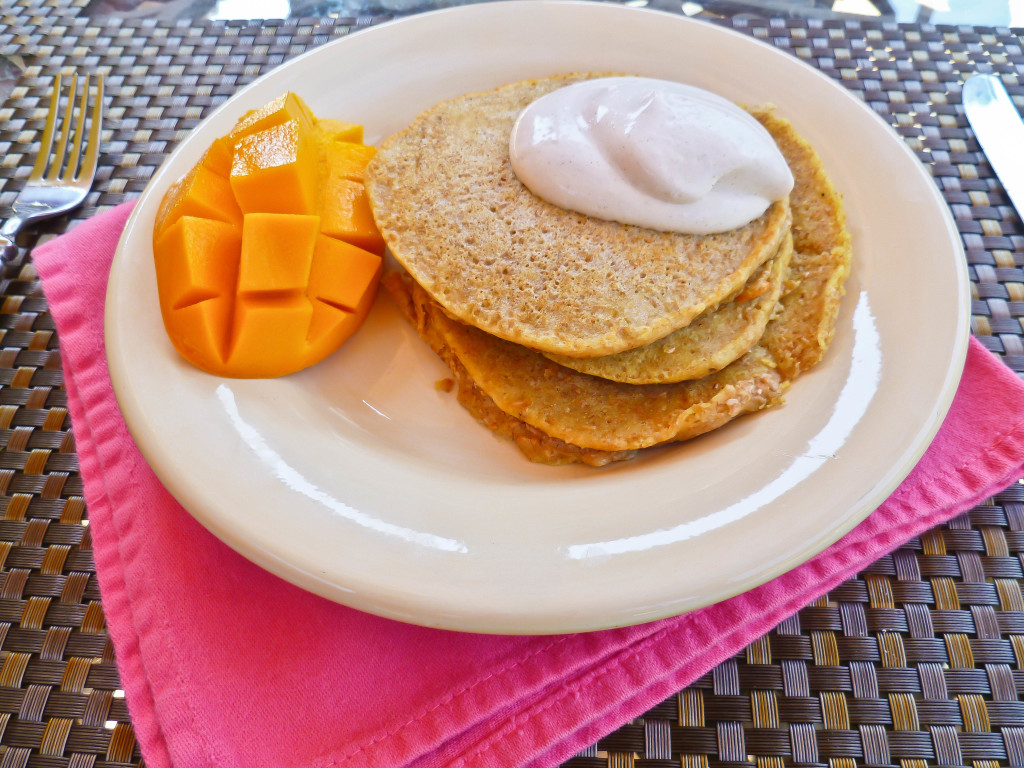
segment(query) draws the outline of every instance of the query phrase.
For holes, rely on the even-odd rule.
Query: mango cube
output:
[[[212,219],[237,225],[241,223],[242,212],[234,197],[231,187],[226,178],[218,175],[203,165],[197,165],[183,178],[172,186],[161,202],[156,217],[155,229],[158,233],[174,224],[180,217],[187,216]]]
[[[245,215],[242,230],[238,293],[304,291],[308,283],[318,237],[320,220],[318,216],[268,213],[249,213]]]
[[[325,159],[329,166],[331,174],[346,179],[363,182],[365,177],[365,169],[376,153],[376,147],[348,142],[333,141],[327,143],[324,147]]]
[[[382,259],[376,255],[343,241],[320,235],[317,240],[307,294],[313,300],[313,313],[307,340],[315,344],[339,345],[359,327],[373,302],[382,269]]]
[[[331,350],[339,346],[360,327],[368,314],[375,299],[379,281],[375,281],[369,286],[357,305],[351,311],[318,301],[313,302],[313,313],[308,331],[307,340],[313,350]]]
[[[378,278],[382,263],[381,257],[351,244],[321,234],[317,237],[312,266],[309,276],[308,296],[323,302],[354,311],[365,294],[368,287]]]
[[[235,291],[238,269],[238,254],[242,238],[238,228],[218,220],[183,216],[161,234],[154,245],[157,274],[161,277],[160,298],[165,311],[178,309],[218,296],[232,296]]]
[[[364,185],[360,182],[342,178],[334,174],[329,174],[324,183],[322,204],[320,212],[321,220],[321,231],[325,234],[348,242],[372,253],[383,256],[385,248],[385,242],[376,227]]]
[[[240,209],[245,213],[256,212],[307,214],[317,213],[319,179],[318,158],[315,139],[295,121],[288,121],[242,138],[236,145],[229,182]]]
[[[304,295],[297,293],[263,296],[258,295],[238,296],[233,321],[234,335],[231,342],[228,363],[245,365],[246,377],[280,376],[283,370],[294,369],[296,357],[303,355],[305,351],[300,345],[304,343],[311,322],[313,310],[311,303]]]
[[[226,362],[235,301],[234,295],[218,297],[176,309],[168,315],[164,315],[164,321],[171,341],[182,356],[205,370],[218,370]]]
[[[201,164],[210,171],[226,179],[229,177],[233,159],[234,143],[226,137],[218,137],[211,145],[201,160]]]
[[[309,108],[301,98],[294,93],[288,92],[276,98],[260,108],[247,112],[239,119],[227,138],[236,144],[244,137],[293,120],[304,130],[308,132],[314,128],[316,120]]]
[[[352,142],[362,144],[363,140],[363,125],[327,118],[321,118],[317,120],[317,126],[325,138],[330,141],[337,141]]]

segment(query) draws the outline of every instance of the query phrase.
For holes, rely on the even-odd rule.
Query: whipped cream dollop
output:
[[[556,90],[532,102],[517,118],[510,137],[510,159],[516,176],[533,194],[557,206],[598,218],[659,230],[693,234],[708,234],[736,229],[760,217],[772,202],[786,198],[794,184],[792,173],[770,134],[754,117],[731,102],[706,90],[675,82],[643,77],[608,77],[583,81]]]

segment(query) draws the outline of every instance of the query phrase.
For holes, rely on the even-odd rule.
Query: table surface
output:
[[[862,18],[892,21],[940,24],[969,24],[995,26],[1024,26],[1024,0],[877,0],[628,0],[627,5],[651,8],[702,17],[730,17],[745,16],[831,19],[844,18]],[[371,14],[412,13],[479,0],[89,0],[84,9],[85,13],[95,18],[106,16],[126,18],[197,19],[232,19],[360,16]]]
[[[949,524],[929,532],[882,559],[666,701],[567,761],[573,767],[779,768],[789,766],[1024,766],[1024,485],[1017,483]],[[122,693],[95,576],[88,522],[53,322],[27,252],[0,272],[0,685],[0,766],[138,766],[142,761]],[[34,156],[54,74],[75,69],[107,74],[107,118],[100,172],[83,208],[24,237],[27,248],[104,209],[138,195],[170,149],[212,109],[248,81],[302,51],[386,18],[387,14],[351,16],[324,14],[254,22],[105,15],[85,0],[19,0],[0,9],[0,217],[7,215]],[[888,121],[929,168],[963,236],[972,284],[972,331],[1021,375],[1024,369],[1024,230],[962,116],[959,95],[963,78],[975,71],[998,71],[1019,104],[1024,103],[1024,54],[1020,35],[1004,28],[903,24],[871,18],[730,15],[716,21],[776,45],[844,84]]]

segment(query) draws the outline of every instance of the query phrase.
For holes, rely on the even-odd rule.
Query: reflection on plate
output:
[[[968,292],[965,262],[950,216],[928,175],[898,137],[859,101],[833,82],[788,55],[735,33],[684,17],[605,4],[527,1],[465,6],[381,25],[328,44],[290,62],[244,89],[208,118],[171,156],[146,190],[126,229],[112,271],[107,304],[107,344],[113,382],[128,425],[162,482],[197,519],[239,552],[290,581],[347,605],[407,621],[459,630],[533,633],[587,630],[652,620],[718,601],[778,575],[826,547],[873,510],[910,470],[933,436],[952,399],[966,353]],[[220,380],[180,361],[164,334],[157,305],[150,234],[160,196],[240,114],[289,89],[300,93],[318,115],[363,122],[370,144],[405,126],[421,110],[445,98],[518,80],[574,70],[629,72],[690,82],[740,102],[772,101],[817,148],[846,202],[856,259],[833,345],[823,363],[795,383],[785,407],[745,417],[699,440],[647,452],[640,460],[603,468],[537,466],[476,422],[433,383],[448,371],[382,296],[363,329],[330,359],[297,375],[270,381]]]

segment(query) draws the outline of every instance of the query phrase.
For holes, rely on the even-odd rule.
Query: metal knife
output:
[[[1024,122],[1002,82],[997,76],[989,74],[975,74],[965,82],[962,92],[962,101],[967,118],[986,156],[1020,217],[1024,220]]]

